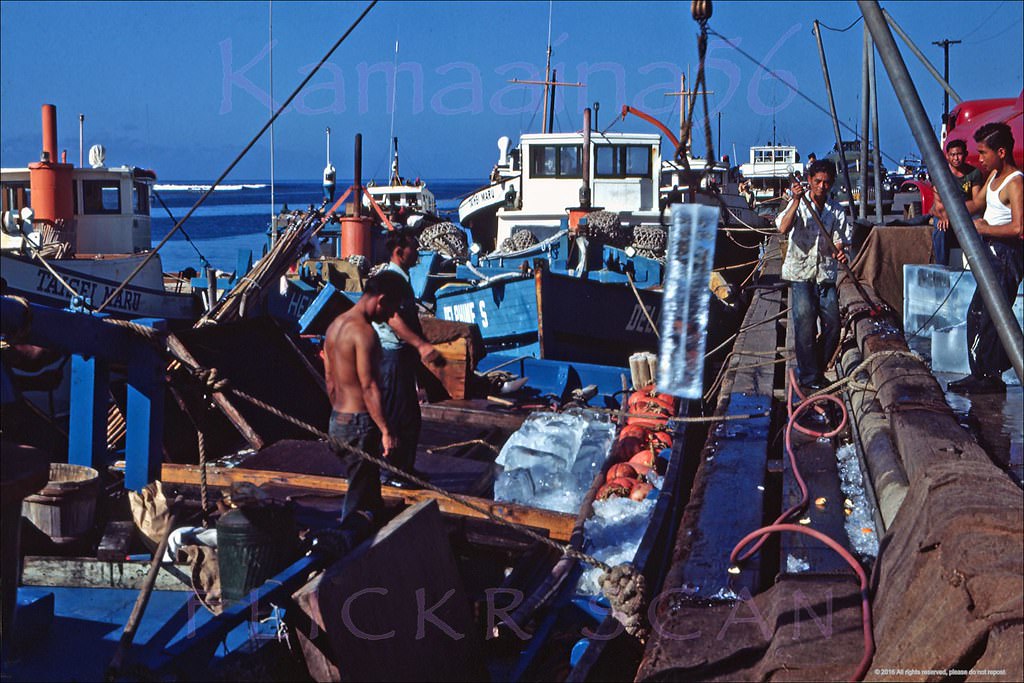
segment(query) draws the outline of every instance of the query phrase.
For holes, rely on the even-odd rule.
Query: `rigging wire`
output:
[[[1005,0],[999,3],[993,11],[974,28],[965,34],[961,35],[960,39],[961,41],[977,32],[981,28],[986,25],[991,18],[1000,10],[1005,3]]]
[[[756,58],[749,54],[723,35],[709,27],[708,32],[716,37],[721,39],[730,47],[734,49],[743,56],[759,66],[774,78],[780,81],[801,98],[831,118],[831,114],[820,104],[778,75],[774,70],[770,69]],[[861,140],[859,133],[853,128],[841,120],[838,124],[853,134],[855,140]],[[879,149],[881,155],[895,164],[899,165],[899,161],[887,153]]]
[[[819,20],[818,24],[821,27],[831,31],[840,33],[845,32],[849,30],[858,24],[863,18],[863,16],[859,16],[850,24],[844,28],[840,29],[837,29],[826,24],[825,24]]]
[[[107,298],[95,311],[100,312],[121,294],[123,290],[128,284],[159,251],[181,226],[213,192],[269,128],[292,101],[361,22],[379,0],[372,0],[345,32],[333,45],[271,117],[228,166],[195,203],[186,214],[168,233],[161,241],[110,294]]]

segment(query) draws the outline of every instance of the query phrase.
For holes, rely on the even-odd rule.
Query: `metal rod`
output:
[[[85,118],[84,114],[79,114],[79,167],[84,169],[84,122]]]
[[[987,250],[968,213],[959,187],[953,178],[904,61],[887,26],[881,9],[876,0],[858,0],[858,4],[869,28],[892,84],[923,157],[950,217],[950,223],[976,277],[979,292],[992,318],[1000,339],[1018,378],[1024,380],[1024,336],[1013,315],[1010,306],[997,284],[995,269],[986,254]]]
[[[868,66],[870,45],[870,35],[865,26],[863,33],[863,41],[861,107],[861,131],[859,151],[859,167],[860,173],[859,182],[860,198],[858,216],[865,221],[867,217],[867,179],[869,136],[870,99]],[[874,172],[877,174],[877,167]]]
[[[354,206],[354,216],[358,217],[362,217],[362,177],[361,173],[362,169],[362,138],[361,133],[355,133],[354,160],[354,180],[353,184],[354,192],[353,196]]]
[[[878,100],[877,96],[874,45],[868,33],[868,47],[869,55],[868,64],[869,92],[871,108],[871,138],[867,142],[873,141],[872,152],[872,159],[875,170],[874,183],[876,201],[875,206],[875,215],[877,224],[882,224],[884,211],[882,203],[881,158],[881,144],[879,132]]]
[[[549,102],[547,103],[549,112],[548,121],[548,133],[553,132],[555,108],[556,93],[555,89],[557,80],[557,70],[553,70],[552,73],[550,88]]]
[[[583,115],[582,183],[579,195],[579,203],[581,208],[588,209],[591,207],[591,175],[590,171],[591,159],[591,112],[590,108],[585,108]]]
[[[839,122],[836,109],[825,55],[821,36],[819,22],[815,19],[813,29],[816,37],[818,50],[826,87],[833,124],[837,150],[839,155],[841,169],[846,187],[849,195],[849,208],[851,217],[854,210],[853,187],[850,179],[847,161],[843,146]]]
[[[962,102],[962,99],[942,76],[938,72],[910,38],[894,20],[887,10],[882,10],[882,14],[889,25],[901,38],[912,52],[922,63],[930,74],[958,104]]]

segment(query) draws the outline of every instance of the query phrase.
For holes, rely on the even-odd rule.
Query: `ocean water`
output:
[[[199,269],[201,253],[217,270],[232,271],[236,268],[239,250],[251,250],[257,259],[265,250],[271,218],[270,185],[268,181],[224,182],[210,195],[160,251],[164,271],[177,272],[189,267]],[[176,220],[180,220],[210,186],[210,180],[157,181],[151,208],[153,245],[159,243],[173,227],[175,222],[157,199],[157,194]],[[427,180],[427,186],[434,193],[441,216],[457,223],[457,206],[465,196],[485,184],[485,179],[471,179]],[[305,208],[310,205],[319,206],[322,201],[322,186],[317,182],[286,182],[275,182],[274,200],[277,210]],[[338,198],[352,182],[339,179],[334,198]]]

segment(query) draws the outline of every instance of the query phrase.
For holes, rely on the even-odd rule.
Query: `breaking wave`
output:
[[[208,191],[211,188],[211,184],[155,184],[153,188],[157,191],[179,191],[202,192]],[[236,191],[250,189],[263,189],[270,186],[267,184],[232,184],[230,185],[220,185],[216,187],[214,191]]]

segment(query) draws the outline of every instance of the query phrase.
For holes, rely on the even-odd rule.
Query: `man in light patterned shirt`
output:
[[[807,389],[816,390],[824,387],[824,369],[838,345],[840,324],[836,284],[839,261],[846,262],[845,250],[851,242],[851,227],[841,205],[828,197],[835,180],[835,166],[828,160],[819,160],[810,165],[807,175],[809,188],[805,189],[801,183],[794,183],[791,189],[792,199],[775,220],[780,233],[789,235],[788,248],[782,270],[782,279],[789,281],[798,382]],[[805,192],[809,192],[811,206],[821,220],[828,238],[823,235],[807,203],[801,200]],[[815,343],[819,318],[821,325],[821,344]]]

